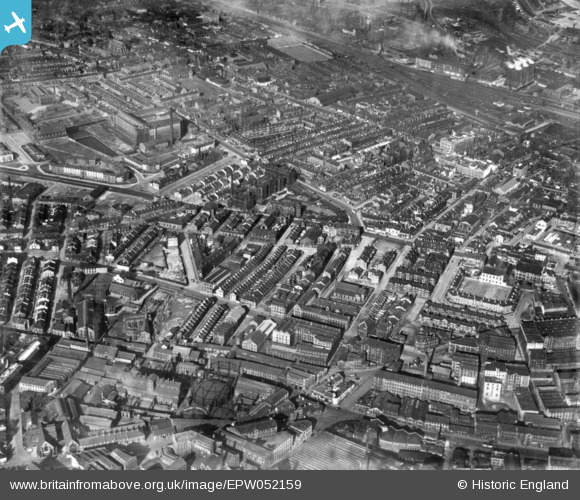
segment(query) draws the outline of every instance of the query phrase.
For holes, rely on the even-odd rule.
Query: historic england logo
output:
[[[6,47],[12,45],[23,45],[27,43],[31,40],[32,23],[31,22],[31,0],[0,0],[0,51]]]

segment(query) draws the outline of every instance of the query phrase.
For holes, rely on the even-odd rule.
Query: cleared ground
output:
[[[156,311],[156,317],[155,322],[160,331],[159,338],[161,338],[171,331],[176,331],[183,325],[189,316],[200,302],[192,298],[181,295],[174,295],[159,291],[146,300],[146,308],[147,312]]]
[[[72,140],[68,138],[59,138],[43,142],[42,147],[58,160],[63,162],[68,159],[79,157],[87,159],[95,159],[103,156],[96,151]]]
[[[163,245],[159,243],[152,248],[142,259],[142,261],[153,265],[162,268],[166,268],[167,266],[166,258],[165,257]]]
[[[77,142],[96,151],[104,154],[110,157],[114,157],[117,156],[117,153],[107,146],[100,140],[92,136],[80,137],[82,138],[77,139]]]
[[[103,203],[112,206],[116,204],[122,204],[126,203],[133,207],[134,207],[142,203],[141,199],[137,197],[119,193],[108,191],[99,199],[99,203]]]
[[[49,195],[53,197],[74,197],[83,196],[89,193],[90,191],[89,189],[85,189],[81,190],[76,186],[72,186],[64,184],[59,184],[55,183],[49,190],[43,193],[43,195]]]
[[[308,46],[301,44],[293,45],[278,47],[278,50],[302,62],[317,62],[326,61],[331,58],[322,53]]]
[[[508,296],[511,290],[511,287],[504,286],[500,286],[482,282],[472,278],[465,278],[460,292],[480,297],[490,299],[497,301],[504,301]]]

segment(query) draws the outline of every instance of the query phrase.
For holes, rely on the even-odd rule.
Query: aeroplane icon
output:
[[[14,17],[15,22],[12,24],[8,26],[6,25],[4,26],[7,33],[10,33],[10,30],[14,28],[18,27],[23,31],[21,32],[26,33],[24,26],[25,19],[23,18],[19,18],[15,12],[12,12],[12,16]]]

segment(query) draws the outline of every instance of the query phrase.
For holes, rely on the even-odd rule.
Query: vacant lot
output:
[[[96,151],[104,154],[110,157],[114,157],[117,156],[117,153],[107,146],[100,140],[92,136],[86,136],[77,139],[76,138],[77,142]]]
[[[500,286],[481,282],[478,280],[470,278],[465,278],[460,292],[498,301],[502,301],[506,299],[511,291],[511,287],[505,286]]]
[[[64,162],[65,160],[77,157],[88,159],[95,159],[103,156],[96,151],[72,140],[68,138],[58,138],[43,142],[43,148],[55,158],[60,161]]]
[[[142,259],[142,261],[161,268],[167,268],[167,263],[165,257],[163,246],[160,242],[152,248]]]
[[[200,302],[200,301],[184,296],[158,291],[153,296],[148,298],[146,302],[146,309],[149,313],[155,311],[156,315],[154,322],[159,332],[161,337],[172,331],[177,331],[182,325]]]
[[[315,62],[326,61],[331,58],[322,53],[308,46],[301,44],[297,45],[292,45],[280,47],[277,49],[280,51],[299,61],[308,63],[309,62]]]

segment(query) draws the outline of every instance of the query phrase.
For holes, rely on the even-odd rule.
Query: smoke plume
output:
[[[422,48],[427,48],[431,47],[442,46],[453,51],[456,55],[461,56],[461,49],[460,44],[456,38],[450,35],[416,22],[405,20],[403,24],[403,36],[409,41],[410,45],[416,45]]]

